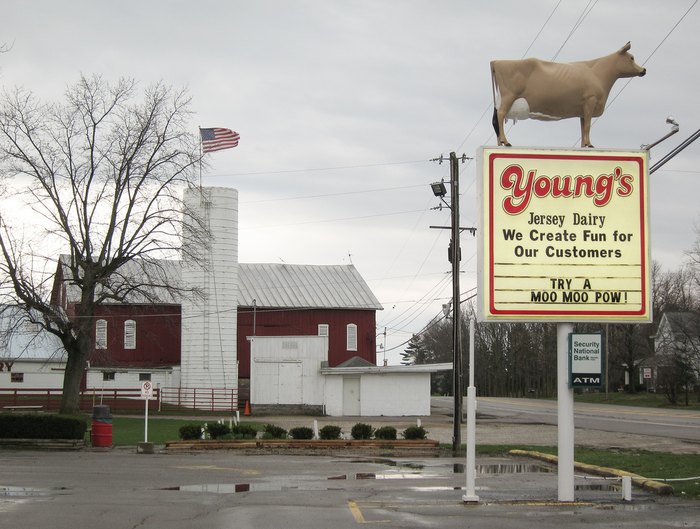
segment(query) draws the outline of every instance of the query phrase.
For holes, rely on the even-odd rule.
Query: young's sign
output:
[[[648,153],[644,151],[625,152],[594,150],[524,149],[481,147],[478,158],[481,213],[479,235],[479,315],[482,320],[501,321],[621,321],[651,321],[648,201]]]

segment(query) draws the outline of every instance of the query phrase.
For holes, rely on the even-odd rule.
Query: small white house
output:
[[[430,416],[430,373],[452,369],[452,363],[403,366],[376,366],[358,357],[353,358],[337,367],[327,367],[328,349],[327,338],[322,336],[289,336],[285,337],[251,337],[251,364],[250,399],[253,406],[266,407],[314,409],[331,416]]]
[[[320,370],[321,375],[325,377],[326,384],[325,412],[331,416],[429,416],[431,391],[430,375],[435,372],[452,369],[451,363],[398,366],[375,366],[361,359],[354,359],[337,367],[331,368],[325,367]]]

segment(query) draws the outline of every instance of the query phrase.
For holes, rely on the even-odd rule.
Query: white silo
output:
[[[230,408],[232,402],[226,400],[225,395],[237,390],[238,382],[237,347],[238,241],[238,191],[230,188],[209,187],[186,190],[184,195],[185,207],[191,214],[186,214],[184,219],[196,217],[210,233],[209,243],[200,249],[185,236],[183,242],[182,277],[185,288],[197,289],[201,295],[183,295],[182,309],[181,387],[190,391],[196,389],[198,394],[196,407]],[[189,258],[193,251],[198,252],[201,259],[195,260]],[[211,395],[217,395],[213,402]]]

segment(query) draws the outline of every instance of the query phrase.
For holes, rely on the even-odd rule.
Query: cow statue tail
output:
[[[491,61],[490,65],[491,69],[492,83],[492,92],[493,96],[494,108],[492,120],[492,123],[497,139],[500,135],[500,130],[498,116],[498,108],[497,95],[498,89],[496,81],[495,68],[494,61]]]

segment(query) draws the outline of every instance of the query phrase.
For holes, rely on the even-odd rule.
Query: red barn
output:
[[[356,356],[376,364],[376,310],[383,308],[353,265],[323,266],[275,264],[248,264],[240,263],[239,268],[238,344],[239,378],[247,380],[250,376],[250,344],[248,338],[254,336],[329,336],[328,365],[333,368]]]
[[[239,284],[237,338],[238,377],[243,380],[250,378],[250,346],[248,338],[254,336],[295,336],[324,335],[329,337],[328,366],[335,367],[356,356],[375,364],[376,310],[383,308],[353,265],[326,266],[271,264],[238,264],[238,280]],[[103,370],[135,370],[141,373],[150,369],[178,368],[181,364],[181,306],[169,291],[155,292],[150,302],[144,299],[128,299],[122,303],[103,303],[97,307],[94,326],[94,349],[90,359],[91,367]],[[72,314],[79,299],[79,291],[72,284],[66,256],[61,256],[53,286],[52,301]],[[170,276],[174,284],[180,284],[180,263],[173,261],[162,261],[157,264],[159,272]],[[127,275],[141,271],[142,263],[130,263],[119,273]],[[118,386],[118,380],[104,378]],[[234,307],[221,307],[220,310],[232,310]]]

